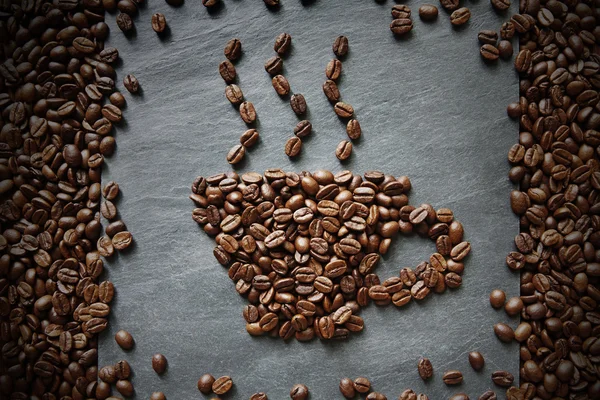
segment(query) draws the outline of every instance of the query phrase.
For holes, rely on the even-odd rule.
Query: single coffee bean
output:
[[[166,369],[167,365],[167,361],[165,356],[161,354],[155,354],[152,358],[152,367],[156,373],[160,375],[164,373]]]
[[[438,9],[436,6],[429,4],[425,4],[419,7],[419,15],[423,20],[427,21],[431,21],[436,19],[438,15]]]
[[[129,74],[124,77],[123,82],[123,83],[125,87],[130,93],[134,94],[138,92],[139,90],[139,83],[136,77],[132,74]]]
[[[499,51],[497,48],[490,44],[483,44],[480,49],[480,53],[483,59],[487,61],[494,61],[498,59],[499,57]]]
[[[166,400],[166,397],[163,392],[153,392],[150,397],[150,400]]]
[[[306,113],[307,107],[305,99],[303,95],[298,93],[295,94],[290,97],[290,105],[292,109],[296,115],[302,115]]]
[[[128,362],[124,360],[121,360],[114,365],[114,372],[116,379],[121,380],[127,379],[130,377],[131,373],[131,368]]]
[[[309,390],[307,386],[303,384],[295,384],[290,391],[290,398],[293,400],[304,400],[308,398],[309,394]]]
[[[336,59],[331,59],[333,60],[330,60],[326,67],[326,75],[329,80],[331,80],[335,81],[340,77],[342,70],[342,62]]]
[[[285,154],[289,157],[295,157],[299,155],[301,151],[302,147],[302,143],[299,137],[294,136],[287,141],[285,145]]]
[[[501,38],[505,40],[509,40],[512,39],[515,33],[515,28],[513,23],[509,21],[502,24],[500,30],[500,34]]]
[[[124,330],[119,330],[115,335],[115,340],[120,347],[125,350],[129,350],[133,348],[134,344],[134,341],[132,335],[128,332]]]
[[[527,49],[522,49],[517,55],[514,61],[514,66],[517,71],[521,73],[527,72],[531,66],[532,62],[532,56],[531,52]]]
[[[498,323],[494,325],[494,331],[496,335],[501,341],[509,343],[510,342],[514,339],[515,335],[513,330],[509,325],[502,323]]]
[[[393,19],[402,19],[400,18],[410,19],[411,17],[411,11],[410,7],[404,4],[397,4],[393,6],[391,10],[391,14]]]
[[[492,0],[490,1],[494,9],[498,10],[499,11],[504,11],[510,8],[511,2],[510,0]]]
[[[164,15],[160,13],[156,13],[152,15],[151,20],[151,25],[153,30],[158,33],[163,33],[166,28],[166,19]]]
[[[231,104],[236,105],[240,104],[243,100],[243,94],[240,88],[235,84],[231,84],[226,87],[225,92],[226,98],[229,100]]]
[[[500,57],[503,59],[507,60],[513,57],[513,47],[511,42],[507,40],[501,40],[498,45],[498,49]]]
[[[241,41],[239,39],[235,38],[230,40],[229,40],[225,46],[224,50],[224,54],[227,59],[231,61],[235,61],[239,59],[241,55],[242,49]]]
[[[450,400],[469,400],[469,396],[467,394],[463,393],[457,393],[450,397]]]
[[[449,370],[443,374],[443,382],[447,385],[457,385],[462,383],[463,379],[462,373],[460,371],[456,370]]]
[[[278,95],[283,96],[288,95],[290,92],[290,86],[288,80],[282,75],[277,75],[272,78],[272,83],[273,87],[277,93]]]
[[[299,122],[298,123],[294,129],[294,134],[299,138],[303,138],[309,135],[312,131],[312,124],[307,120],[303,120]]]
[[[224,60],[226,61],[222,61],[219,65],[219,72],[224,81],[229,84],[233,83],[235,80],[237,75],[235,67],[229,60]]]
[[[264,393],[262,392],[261,392],[253,394],[250,398],[250,400],[268,400],[268,396]]]
[[[354,111],[353,107],[349,104],[342,102],[337,102],[334,106],[334,110],[336,114],[340,117],[345,118],[350,118],[354,115]]]
[[[199,391],[204,394],[208,394],[211,393],[213,384],[215,382],[215,378],[210,374],[203,374],[199,379],[197,385]]]
[[[117,25],[122,32],[127,33],[133,30],[134,29],[134,25],[133,21],[129,15],[125,13],[121,13],[117,15],[116,20]]]
[[[121,231],[114,235],[112,239],[112,243],[115,249],[119,250],[120,251],[124,250],[130,246],[133,240],[132,234],[130,232],[126,231]]]
[[[491,306],[494,308],[499,308],[503,307],[505,303],[506,297],[505,293],[502,290],[496,289],[491,292],[489,297]]]
[[[497,396],[496,395],[493,391],[489,390],[488,390],[478,397],[478,400],[497,400]]]
[[[347,160],[350,156],[352,152],[352,143],[348,141],[344,140],[344,141],[340,142],[337,147],[335,153],[337,158],[341,161]]]
[[[418,369],[419,375],[421,379],[426,380],[430,379],[433,375],[433,368],[430,360],[426,358],[421,358],[418,363]]]
[[[440,0],[440,3],[443,8],[447,11],[453,11],[459,8],[459,0]]]
[[[263,0],[263,1],[267,7],[275,8],[279,7],[280,3],[280,0]]]
[[[504,387],[508,387],[512,385],[514,380],[514,376],[510,373],[507,371],[496,371],[492,373],[492,380],[496,385]]]
[[[220,395],[222,395],[228,392],[231,388],[233,384],[231,377],[227,376],[223,376],[218,378],[213,382],[212,386],[212,390],[215,394]]]
[[[126,397],[132,397],[134,392],[134,388],[131,382],[127,380],[118,380],[115,385],[116,388],[118,392],[122,395]]]
[[[505,312],[510,316],[515,316],[520,314],[524,307],[524,303],[520,297],[516,296],[509,299],[506,303],[504,307],[505,308]]]
[[[238,163],[241,162],[245,155],[245,150],[246,150],[244,146],[240,144],[233,146],[228,153],[226,158],[228,162],[228,163],[233,165]]]
[[[381,393],[377,392],[372,392],[368,394],[365,399],[368,400],[387,400],[387,397]]]
[[[340,93],[336,83],[332,80],[327,80],[323,85],[323,91],[326,96],[330,102],[338,102],[340,98]]]
[[[259,134],[257,130],[255,129],[248,129],[241,135],[240,140],[240,144],[246,148],[249,148],[253,146],[258,142],[259,138]]]
[[[338,57],[343,57],[347,54],[348,50],[348,38],[345,36],[338,36],[334,41],[333,46],[332,46],[334,54]]]
[[[353,385],[354,383],[354,388],[357,392],[362,394],[366,393],[370,390],[371,386],[370,382],[367,378],[363,377],[359,377],[354,380]]]
[[[202,3],[205,7],[210,8],[215,7],[219,2],[219,0],[202,0]]]
[[[276,52],[281,56],[282,56],[288,53],[292,43],[292,37],[287,33],[280,33],[282,34],[278,35],[275,41],[274,48],[275,52]]]
[[[498,35],[496,31],[488,30],[483,30],[478,33],[478,39],[481,44],[488,44],[493,46],[497,45]]]
[[[255,122],[257,117],[257,116],[253,103],[252,103],[248,101],[245,101],[240,104],[239,112],[242,119],[246,124],[251,124]]]
[[[468,358],[470,364],[472,368],[476,371],[480,371],[483,369],[485,362],[484,357],[482,356],[480,352],[475,351],[469,353]]]
[[[451,16],[450,17],[451,24],[455,26],[460,26],[466,24],[469,20],[471,16],[471,13],[469,9],[465,7],[462,7],[452,12]]]
[[[359,139],[362,133],[362,130],[359,121],[355,119],[350,119],[347,124],[346,129],[347,134],[350,139],[355,140]]]
[[[264,66],[267,73],[268,73],[273,76],[280,74],[283,69],[283,60],[278,56],[273,56],[266,61]]]
[[[394,19],[390,25],[390,29],[394,34],[399,35],[404,35],[411,31],[413,27],[413,24],[411,19],[407,18],[397,18],[399,19]]]

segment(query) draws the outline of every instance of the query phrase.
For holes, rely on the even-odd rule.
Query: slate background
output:
[[[517,138],[518,126],[505,116],[505,106],[518,97],[518,80],[509,61],[487,66],[479,56],[476,34],[480,29],[497,29],[508,14],[500,17],[485,0],[466,2],[474,15],[466,27],[453,29],[443,8],[437,21],[428,24],[418,18],[419,1],[406,1],[413,11],[414,29],[408,37],[396,40],[389,30],[391,1],[351,0],[284,1],[279,11],[269,11],[260,0],[224,0],[220,10],[210,13],[196,0],[190,0],[176,9],[159,0],[140,9],[136,34],[126,38],[116,27],[113,14],[108,19],[112,32],[109,42],[121,52],[120,80],[127,72],[137,75],[143,93],[127,97],[126,122],[117,128],[118,150],[105,167],[104,180],[117,180],[123,192],[116,205],[136,241],[133,248],[109,261],[107,276],[118,288],[109,327],[100,340],[100,366],[126,358],[132,365],[137,398],[148,398],[153,391],[164,391],[169,399],[202,399],[195,383],[202,373],[232,376],[236,385],[226,399],[248,399],[253,392],[265,391],[271,399],[285,399],[294,382],[309,385],[312,399],[341,398],[337,387],[341,377],[369,376],[375,389],[394,399],[407,387],[428,394],[430,399],[442,399],[463,390],[473,398],[493,386],[490,377],[492,371],[505,368],[518,377],[518,345],[502,345],[493,334],[492,324],[509,318],[490,307],[487,298],[492,288],[503,288],[509,296],[518,295],[518,277],[505,267],[504,259],[518,230],[517,218],[510,212],[507,151]],[[279,167],[286,170],[349,169],[360,173],[372,169],[412,178],[411,205],[428,202],[437,208],[450,206],[463,224],[474,251],[466,263],[463,286],[402,309],[371,306],[361,312],[367,326],[363,333],[341,343],[289,343],[246,335],[241,310],[244,303],[224,270],[212,257],[213,241],[191,220],[190,184],[195,177],[230,170],[224,157],[246,127],[224,96],[225,85],[216,70],[225,44],[232,36],[242,39],[244,54],[236,65],[245,97],[257,106],[261,142],[250,151],[239,172]],[[293,51],[285,61],[285,73],[294,91],[305,94],[314,130],[297,161],[290,161],[282,150],[298,119],[287,104],[276,95],[262,64],[273,54],[273,39],[284,30],[293,36]],[[336,144],[346,137],[343,123],[336,117],[321,90],[326,62],[332,58],[331,43],[341,33],[350,39],[350,52],[343,63],[342,98],[353,105],[364,132],[349,162],[341,165],[334,155]],[[425,259],[434,250],[433,242],[400,236],[377,270],[382,280]],[[126,354],[112,340],[117,329],[128,329],[136,339],[136,348]],[[151,30],[150,17],[153,12],[165,13],[171,31],[162,39]],[[418,377],[416,365],[421,355],[430,358],[436,371],[433,379],[425,384]],[[460,369],[466,377],[458,388],[446,388],[441,378],[446,369]],[[160,351],[169,359],[169,371],[160,378],[151,369],[151,356]],[[476,374],[468,365],[467,352],[479,349],[488,362],[484,371]]]

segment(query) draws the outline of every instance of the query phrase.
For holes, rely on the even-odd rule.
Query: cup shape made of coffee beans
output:
[[[470,243],[463,241],[463,227],[448,208],[436,210],[429,204],[409,206],[407,193],[411,190],[410,180],[404,176],[397,178],[378,171],[370,171],[361,176],[345,170],[336,174],[325,170],[297,173],[270,168],[262,174],[251,172],[242,175],[232,172],[195,178],[190,199],[197,205],[191,216],[207,233],[215,238],[214,256],[220,264],[226,267],[238,293],[249,300],[243,311],[248,333],[255,336],[265,335],[307,341],[317,337],[323,339],[344,339],[364,328],[364,321],[357,313],[371,302],[381,306],[392,304],[400,308],[414,300],[422,300],[432,292],[439,293],[461,286],[464,261],[471,249]],[[375,271],[381,256],[387,252],[394,238],[401,233],[422,235],[435,241],[436,252],[417,266],[401,268],[397,275],[381,280]]]

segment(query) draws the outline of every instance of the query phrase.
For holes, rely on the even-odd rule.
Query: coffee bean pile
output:
[[[383,306],[392,303],[399,308],[413,300],[423,300],[430,292],[443,293],[447,287],[456,288],[462,284],[463,259],[470,253],[470,243],[463,241],[463,225],[454,218],[451,210],[443,208],[436,211],[428,203],[416,207],[409,205],[407,194],[412,185],[407,177],[398,178],[375,171],[365,172],[364,177],[345,171],[336,174],[323,170],[298,174],[271,168],[262,175],[252,172],[238,176],[235,172],[195,178],[190,197],[196,205],[192,216],[217,243],[213,253],[218,262],[226,267],[238,293],[246,297],[249,303],[243,310],[247,332],[256,336],[262,335],[307,341],[317,337],[323,339],[345,339],[353,332],[363,331],[364,323],[358,312],[371,302]],[[381,255],[387,252],[394,237],[399,233],[409,234],[413,232],[435,241],[437,250],[431,257],[414,268],[402,268],[397,275],[381,281],[375,270]]]
[[[256,111],[252,102],[245,100],[242,91],[238,85],[234,83],[237,79],[237,73],[233,62],[237,61],[242,55],[242,45],[239,39],[235,38],[228,41],[224,49],[224,54],[226,59],[219,64],[219,73],[227,85],[225,91],[225,95],[231,104],[238,109],[240,117],[245,123],[251,127],[255,125],[257,117]],[[232,147],[227,154],[226,158],[228,163],[233,165],[240,162],[244,159],[247,149],[253,146],[259,139],[259,134],[256,129],[250,128],[241,135],[239,141],[240,143]]]
[[[556,1],[522,0],[518,13],[500,27],[501,44],[493,51],[498,35],[495,31],[481,32],[479,37],[487,48],[481,55],[490,60],[502,51],[512,54],[512,47],[507,44],[516,32],[519,40],[519,51],[513,63],[520,78],[520,101],[508,106],[507,113],[520,121],[519,142],[509,150],[508,159],[512,167],[508,178],[520,187],[510,194],[511,207],[520,218],[521,233],[515,237],[515,250],[506,257],[508,267],[521,273],[520,297],[508,299],[502,291],[496,290],[489,295],[492,307],[503,307],[509,316],[520,315],[520,323],[515,330],[505,322],[494,325],[494,332],[501,341],[520,343],[520,387],[511,387],[506,394],[509,399],[600,399],[600,315],[599,311],[600,291],[598,287],[600,272],[600,219],[597,212],[600,184],[600,164],[598,158],[600,115],[600,57],[597,46],[600,42],[599,5],[597,1]],[[509,384],[513,377],[498,375],[492,377],[497,384]],[[495,8],[503,7],[504,2],[492,1]]]

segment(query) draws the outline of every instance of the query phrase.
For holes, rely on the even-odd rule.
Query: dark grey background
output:
[[[509,61],[487,67],[479,56],[476,34],[481,29],[498,29],[503,18],[495,13],[487,1],[468,2],[474,15],[466,28],[453,29],[443,9],[436,23],[425,23],[418,18],[418,1],[407,2],[413,10],[414,29],[407,38],[395,39],[389,30],[391,1],[377,3],[371,0],[320,0],[305,3],[295,0],[283,0],[280,11],[270,12],[260,0],[225,0],[219,12],[208,13],[198,0],[189,0],[178,9],[156,0],[139,12],[136,35],[127,39],[115,26],[114,15],[108,19],[113,32],[109,42],[122,52],[120,77],[133,72],[139,79],[144,93],[127,97],[126,123],[117,129],[118,150],[105,169],[104,179],[118,181],[124,194],[116,204],[135,239],[134,248],[110,261],[107,276],[118,287],[109,328],[100,343],[100,366],[127,358],[133,367],[137,398],[147,398],[152,391],[164,391],[169,399],[202,398],[195,385],[200,374],[231,375],[235,383],[230,399],[248,399],[253,392],[265,391],[271,399],[285,399],[292,384],[302,382],[310,387],[313,399],[341,398],[338,387],[340,377],[368,376],[376,389],[393,399],[409,386],[438,400],[462,390],[474,398],[493,385],[489,376],[493,370],[506,369],[518,376],[518,347],[501,344],[495,337],[491,325],[508,317],[490,307],[487,298],[492,288],[502,288],[510,295],[518,294],[518,277],[507,270],[503,260],[519,227],[509,207],[506,153],[517,137],[517,125],[507,120],[504,107],[518,96],[517,79]],[[199,174],[206,176],[231,169],[224,157],[246,127],[224,96],[225,85],[217,71],[225,43],[234,36],[242,39],[244,54],[236,65],[245,97],[257,106],[261,142],[249,152],[240,172],[279,167],[286,170],[349,169],[360,173],[373,169],[412,178],[411,205],[429,201],[435,208],[450,207],[463,223],[474,252],[467,261],[463,286],[402,309],[371,306],[361,312],[366,324],[364,332],[343,343],[289,342],[247,336],[241,310],[245,302],[211,254],[215,243],[191,219],[190,183]],[[302,156],[291,163],[282,149],[297,120],[286,101],[276,95],[262,65],[273,53],[274,37],[285,30],[293,36],[293,51],[285,61],[285,73],[294,91],[305,94],[315,130],[305,143]],[[349,37],[351,50],[343,65],[343,77],[339,85],[344,100],[354,105],[364,133],[348,163],[341,165],[334,155],[335,146],[346,137],[344,124],[336,117],[321,90],[326,63],[333,57],[331,43],[340,33]],[[377,270],[382,279],[398,274],[401,267],[415,265],[430,255],[435,246],[429,241],[400,236]],[[126,354],[111,339],[118,328],[130,331],[136,339],[136,349]],[[171,32],[162,40],[151,30],[150,15],[155,12],[165,13]],[[424,384],[418,377],[416,365],[422,355],[431,359],[435,370],[434,379]],[[488,360],[484,372],[475,374],[468,365],[467,352],[479,349]],[[455,388],[445,387],[441,378],[446,369],[460,369],[465,375],[464,384]],[[151,356],[160,351],[169,359],[169,372],[159,378],[151,369]]]

